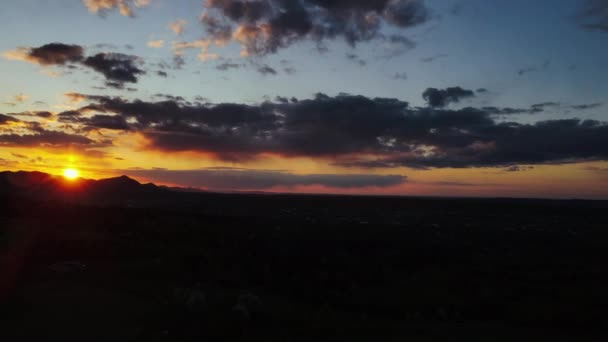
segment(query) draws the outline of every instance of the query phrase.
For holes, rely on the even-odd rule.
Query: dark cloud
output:
[[[138,67],[139,58],[135,56],[118,53],[100,53],[87,58],[83,61],[83,65],[87,66],[104,75],[107,81],[106,85],[121,89],[125,82],[126,83],[137,83],[137,77],[145,72]]]
[[[608,125],[590,120],[583,121],[576,119],[543,121],[534,124],[496,123],[490,126],[480,126],[475,132],[477,139],[468,145],[462,146],[452,143],[435,145],[430,154],[425,149],[406,156],[386,158],[358,163],[349,163],[349,166],[374,167],[392,167],[405,166],[421,168],[438,167],[486,167],[505,166],[517,164],[569,163],[594,160],[606,160],[608,156],[608,149],[602,145],[608,142]]]
[[[212,40],[225,42],[233,39],[242,44],[244,53],[250,55],[261,55],[273,53],[298,41],[309,39],[316,42],[319,47],[324,47],[323,41],[337,38],[341,38],[351,45],[376,39],[387,39],[379,32],[383,24],[400,29],[412,27],[427,22],[429,14],[423,0],[368,0],[364,1],[338,0],[206,0],[207,12],[200,18]]]
[[[85,50],[82,46],[59,43],[51,43],[40,47],[32,48],[22,48],[14,51],[10,51],[3,54],[5,58],[17,60],[22,60],[45,66],[49,65],[64,66],[68,68],[76,68],[76,65],[84,66],[102,74],[106,79],[106,85],[116,88],[122,88],[125,83],[137,83],[137,77],[146,73],[138,66],[143,63],[140,57],[131,55],[127,55],[120,53],[98,53],[92,56],[86,57],[84,54]]]
[[[185,98],[181,96],[177,96],[168,94],[164,94],[156,93],[158,94],[154,94],[153,97],[161,98],[177,102],[186,102]],[[195,100],[199,100],[198,98]]]
[[[507,107],[501,108],[492,106],[488,106],[486,107],[482,107],[482,110],[494,115],[506,115],[527,114],[532,114],[537,113],[534,111],[530,108],[526,109],[520,108],[515,108]]]
[[[533,166],[529,166],[513,165],[514,166],[510,166],[504,169],[505,172],[521,172],[528,171],[534,169],[534,167]]]
[[[351,53],[347,53],[346,56],[347,59],[352,61],[362,66],[364,66],[368,63],[363,59],[359,58],[359,56],[355,54]]]
[[[64,65],[68,63],[75,63],[81,61],[83,58],[84,52],[84,48],[78,45],[71,45],[60,43],[51,43],[39,47],[33,48],[22,49],[11,52],[13,55],[14,59],[22,59],[37,64],[46,66],[47,65]]]
[[[70,134],[58,131],[51,131],[42,129],[38,129],[34,134],[0,134],[0,146],[38,147],[65,147],[75,145],[95,145],[94,141],[86,137],[80,135]]]
[[[274,75],[278,74],[276,70],[273,68],[267,65],[260,65],[257,70],[260,74],[265,75]]]
[[[38,117],[47,119],[52,117],[53,113],[46,111],[25,111],[27,112],[15,113],[10,113],[11,116],[19,116],[34,117]],[[1,118],[0,120],[0,124],[2,122]]]
[[[479,88],[475,91],[479,94],[485,94],[489,92],[489,90],[485,88]]]
[[[461,15],[463,11],[466,7],[466,4],[461,2],[456,2],[458,3],[455,3],[451,6],[449,11],[451,15],[457,16]]]
[[[287,74],[290,75],[296,74],[295,73],[298,71],[293,67],[287,67],[282,70]]]
[[[232,69],[237,69],[241,67],[242,65],[237,63],[225,62],[216,66],[216,69],[222,71],[226,71]]]
[[[400,80],[404,81],[408,79],[408,77],[407,73],[403,72],[398,72],[392,77],[396,80]]]
[[[542,112],[546,110],[548,108],[555,108],[560,106],[560,104],[555,102],[544,102],[542,103],[534,104],[532,105],[530,110],[534,113],[537,112]]]
[[[600,103],[592,103],[590,104],[574,105],[570,108],[577,110],[582,110],[595,109],[600,107],[603,105]]]
[[[68,111],[58,114],[58,121],[63,123],[78,124],[82,125],[84,130],[106,129],[115,130],[129,130],[130,128],[126,120],[123,116],[115,115],[98,114],[88,117],[83,116],[79,111]]]
[[[312,186],[322,186],[331,188],[350,189],[373,187],[390,187],[406,183],[407,177],[399,175],[375,175],[357,174],[353,175],[319,174],[298,175],[282,171],[237,169],[231,168],[211,168],[209,169],[175,171],[162,169],[140,170],[120,170],[129,176],[150,178],[160,182],[220,190],[265,190],[277,187]]]
[[[422,95],[425,101],[432,107],[444,107],[451,103],[458,103],[461,99],[473,97],[476,95],[473,91],[464,89],[460,87],[450,87],[445,89],[427,88]]]
[[[173,69],[178,70],[182,69],[182,68],[186,63],[185,58],[184,60],[183,56],[175,55],[173,58]]]
[[[43,118],[47,118],[47,119],[52,117],[53,115],[53,114],[47,111],[38,111],[33,113],[35,114],[33,115]]]
[[[91,103],[82,109],[94,110],[123,117],[130,127],[145,136],[149,144],[148,148],[169,151],[196,151],[209,154],[224,160],[241,161],[269,154],[330,159],[341,166],[358,167],[394,167],[405,166],[417,168],[442,167],[506,167],[523,164],[562,163],[608,159],[608,125],[597,121],[572,119],[544,121],[528,124],[499,121],[495,119],[497,112],[505,112],[510,109],[492,108],[464,108],[455,110],[438,107],[412,108],[406,102],[395,99],[368,97],[343,94],[333,97],[318,93],[314,98],[301,100],[280,98],[255,105],[228,103],[219,104],[178,102],[170,100],[158,102],[130,101],[119,98],[77,95]]]
[[[595,30],[599,31],[608,32],[608,2],[605,0],[585,0],[582,8],[578,14],[577,19],[580,25],[584,28],[590,30]]]
[[[449,56],[446,54],[439,54],[434,56],[426,57],[421,59],[421,62],[427,63],[431,63],[438,59],[443,58],[445,58]]]
[[[383,42],[384,50],[378,57],[380,58],[387,59],[393,58],[401,55],[414,48],[416,45],[413,41],[406,37],[399,35],[391,35],[389,36],[381,36],[379,39]]]
[[[23,159],[27,159],[29,158],[25,155],[13,152],[11,152],[11,155],[17,158]]]
[[[99,129],[122,130],[129,130],[129,126],[124,118],[124,117],[116,115],[102,115],[98,114],[91,117],[80,120],[81,124],[85,125],[85,129]]]
[[[525,74],[538,71],[538,69],[534,67],[525,67],[527,68],[522,68],[517,71],[517,73],[519,76],[523,76]]]
[[[580,111],[598,108],[603,105],[599,103],[586,104],[578,105],[569,105],[556,102],[544,102],[531,105],[529,108],[514,108],[506,107],[502,108],[494,107],[483,107],[483,110],[487,111],[490,113],[498,115],[532,114],[535,114],[545,112],[549,110],[575,110]]]
[[[18,122],[19,120],[13,117],[8,115],[0,114],[0,125],[2,125],[6,124],[10,122]]]
[[[66,111],[62,112],[57,115],[60,122],[74,122],[75,119],[81,116],[81,114],[79,111],[71,110],[70,111]]]

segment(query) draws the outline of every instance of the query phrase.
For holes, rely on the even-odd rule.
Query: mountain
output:
[[[23,171],[13,172],[0,172],[0,197],[7,198],[19,198],[43,201],[52,200],[70,201],[111,205],[132,205],[138,202],[154,200],[156,198],[165,197],[171,191],[166,188],[157,186],[153,184],[142,184],[135,180],[126,176],[96,180],[80,178],[75,180],[68,180],[60,176],[55,176],[40,172],[27,172]]]

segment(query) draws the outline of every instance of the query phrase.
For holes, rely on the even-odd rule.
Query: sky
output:
[[[530,197],[608,199],[608,0],[440,0],[24,0],[0,2],[0,138],[0,170],[37,170],[59,175],[67,168],[78,169],[84,178],[100,178],[127,175],[143,182],[220,191],[246,191],[433,196]]]

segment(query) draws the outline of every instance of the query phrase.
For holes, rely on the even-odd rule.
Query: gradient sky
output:
[[[0,2],[0,75],[0,165],[3,170],[39,170],[59,175],[67,166],[79,169],[84,177],[97,178],[126,174],[142,181],[203,189],[325,193],[458,196],[581,198],[608,198],[608,0],[523,1],[451,0],[204,0],[23,0]]]

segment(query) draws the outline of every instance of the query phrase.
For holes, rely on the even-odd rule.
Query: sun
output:
[[[63,173],[64,177],[70,180],[73,180],[79,177],[80,174],[78,170],[72,168],[68,168],[63,171]]]

